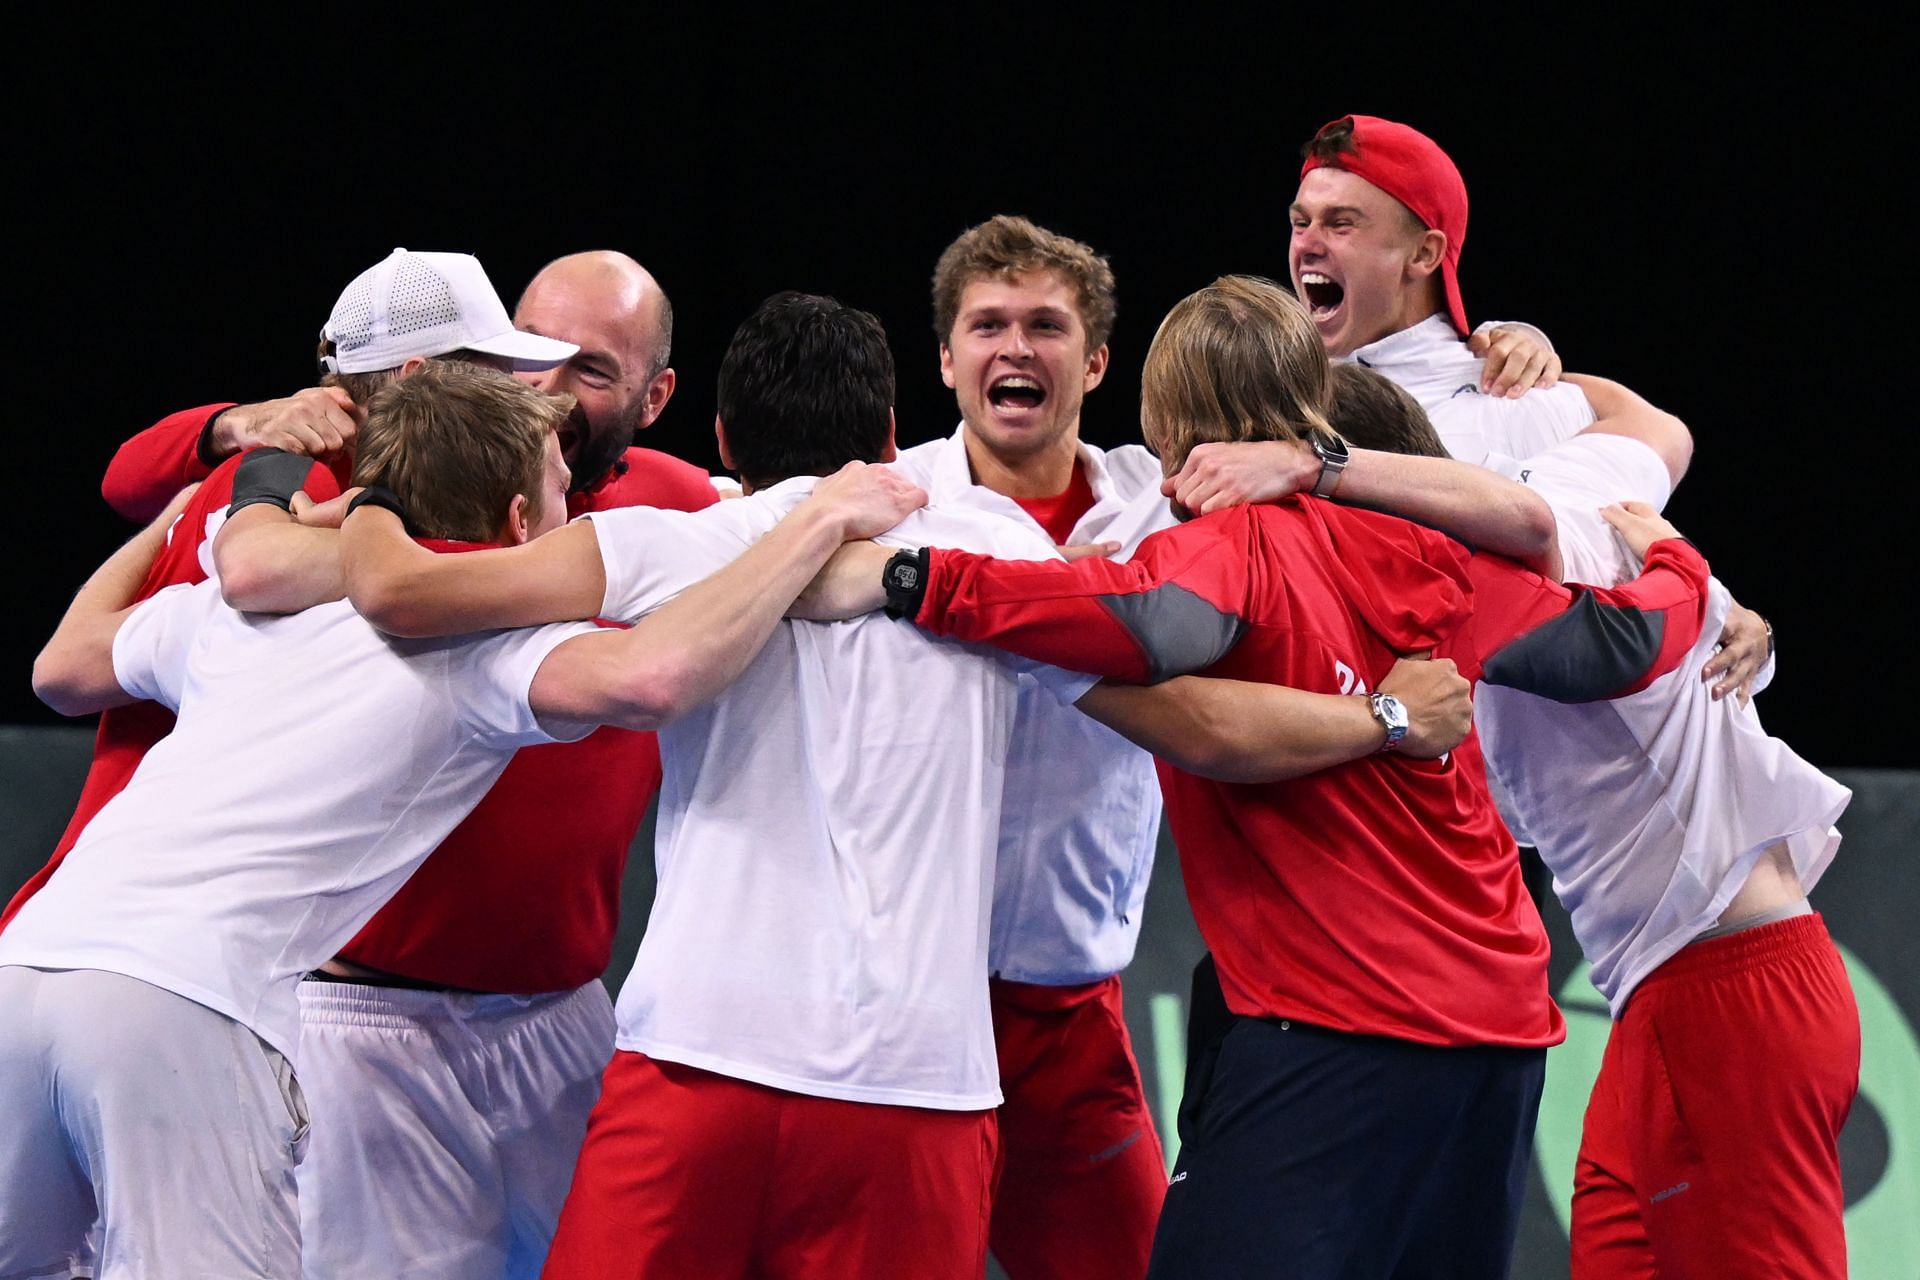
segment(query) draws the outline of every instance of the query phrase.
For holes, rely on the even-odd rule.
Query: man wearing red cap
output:
[[[1306,145],[1300,185],[1291,209],[1290,273],[1297,295],[1306,304],[1330,355],[1369,367],[1407,390],[1428,414],[1451,455],[1537,486],[1558,472],[1615,500],[1639,500],[1661,509],[1691,462],[1692,440],[1685,425],[1614,381],[1575,374],[1556,386],[1549,377],[1524,395],[1492,393],[1477,341],[1471,338],[1457,271],[1467,229],[1468,197],[1459,170],[1435,142],[1409,125],[1355,114],[1328,123]],[[1703,672],[1718,698],[1737,688],[1746,693],[1770,650],[1770,632],[1761,616],[1735,604],[1720,642],[1723,647]],[[1590,536],[1595,522],[1563,523],[1559,534],[1566,580],[1605,582],[1618,555],[1609,538]],[[1197,454],[1188,471],[1222,467],[1221,459]],[[1276,496],[1256,489],[1241,496],[1256,501]],[[1211,479],[1206,492],[1230,481]]]
[[[1779,750],[1744,706],[1712,706],[1667,684],[1642,699],[1659,731],[1609,732],[1611,721],[1492,690],[1476,707],[1509,826],[1543,851],[1617,1021],[1589,1108],[1575,1181],[1572,1246],[1574,1276],[1783,1272],[1844,1274],[1843,1200],[1835,1142],[1858,1078],[1858,1019],[1842,965],[1805,898],[1839,841],[1830,825],[1846,793]],[[1428,138],[1405,126],[1359,115],[1326,125],[1309,145],[1293,215],[1292,276],[1329,350],[1393,378],[1425,403],[1448,450],[1522,479],[1552,506],[1569,579],[1615,583],[1624,569],[1595,508],[1626,497],[1662,504],[1691,451],[1685,429],[1640,405],[1588,427],[1588,399],[1604,416],[1631,392],[1599,381],[1500,403],[1474,394],[1458,335],[1467,331],[1457,272],[1467,199],[1456,167]],[[1770,669],[1771,629],[1714,583],[1724,648],[1704,665],[1716,698]],[[1721,1077],[1731,1054],[1764,1044],[1771,1087],[1744,1094]],[[1603,810],[1568,792],[1567,781],[1601,771],[1612,783]],[[1501,749],[1502,738],[1523,737],[1527,750]],[[1760,803],[1771,811],[1742,831]]]

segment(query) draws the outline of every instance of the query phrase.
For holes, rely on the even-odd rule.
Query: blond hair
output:
[[[1176,304],[1159,326],[1145,360],[1142,375],[1142,427],[1149,444],[1159,452],[1166,475],[1179,471],[1194,446],[1202,443],[1300,439],[1314,431],[1331,433],[1326,416],[1331,390],[1329,363],[1317,329],[1293,296],[1269,280],[1250,276],[1225,276]]]
[[[541,518],[547,438],[572,410],[572,397],[546,395],[507,374],[476,365],[447,361],[430,361],[410,375],[392,382],[374,393],[365,426],[359,431],[354,473],[355,484],[383,486],[397,495],[416,531],[424,536],[486,542],[497,535],[516,494],[527,497],[529,522]]]
[[[961,296],[968,284],[983,278],[1010,279],[1046,271],[1057,273],[1076,293],[1079,313],[1087,334],[1087,352],[1093,352],[1108,341],[1116,316],[1115,279],[1107,259],[1082,242],[1048,230],[1021,216],[998,215],[965,231],[945,249],[937,263],[933,279],[934,328],[940,344],[947,345],[958,315]]]

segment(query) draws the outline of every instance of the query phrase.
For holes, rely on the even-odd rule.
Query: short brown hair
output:
[[[1345,363],[1332,367],[1332,396],[1328,416],[1334,428],[1350,443],[1361,448],[1413,456],[1450,457],[1424,409],[1402,387],[1377,372],[1357,364]]]
[[[354,404],[365,410],[377,392],[398,378],[400,365],[387,369],[354,373],[323,372],[318,384],[322,387],[334,387],[345,391]],[[461,361],[484,364],[497,358],[463,348],[426,359]],[[331,339],[323,337],[319,341],[316,357],[324,371],[326,358],[336,353],[336,345]]]
[[[1083,242],[1050,231],[1021,216],[998,215],[965,231],[942,252],[933,277],[934,326],[938,342],[947,345],[959,310],[961,296],[967,285],[981,278],[1009,278],[1045,271],[1057,272],[1075,291],[1090,353],[1107,342],[1116,317],[1115,280],[1108,261]]]
[[[529,498],[529,519],[539,519],[547,438],[572,409],[572,397],[546,395],[514,377],[479,365],[431,360],[409,376],[394,381],[374,394],[366,423],[358,435],[354,483],[387,487],[397,495],[415,531],[424,536],[482,542],[495,538],[516,494]]]
[[[1149,349],[1142,372],[1142,424],[1149,443],[1159,452],[1166,475],[1179,471],[1193,447],[1201,443],[1299,439],[1312,432],[1330,430],[1325,414],[1331,390],[1328,360],[1317,329],[1292,295],[1266,278],[1228,275],[1177,303],[1162,322]]]

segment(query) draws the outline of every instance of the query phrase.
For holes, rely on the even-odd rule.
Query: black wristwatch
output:
[[[1321,464],[1321,470],[1311,492],[1314,496],[1326,498],[1331,496],[1350,460],[1349,448],[1343,438],[1336,432],[1330,430],[1325,432],[1315,431],[1309,433],[1307,443]]]
[[[885,610],[889,617],[911,619],[918,614],[925,595],[931,554],[926,547],[915,550],[900,550],[890,557],[883,570],[882,579],[887,599]]]
[[[1404,706],[1397,697],[1389,693],[1375,692],[1368,695],[1371,714],[1386,730],[1386,738],[1379,750],[1383,752],[1394,750],[1406,736],[1410,727],[1410,720]]]

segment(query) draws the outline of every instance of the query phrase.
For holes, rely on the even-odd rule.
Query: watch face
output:
[[[1343,466],[1349,459],[1349,450],[1345,440],[1336,433],[1315,431],[1309,438],[1310,445],[1314,452],[1323,462]]]
[[[918,586],[919,576],[918,564],[908,561],[895,561],[891,567],[891,582],[897,588],[904,591],[912,591]]]
[[[1387,739],[1383,749],[1396,745],[1408,733],[1410,721],[1404,705],[1392,694],[1376,693],[1371,696],[1370,703],[1373,714],[1386,730]]]

